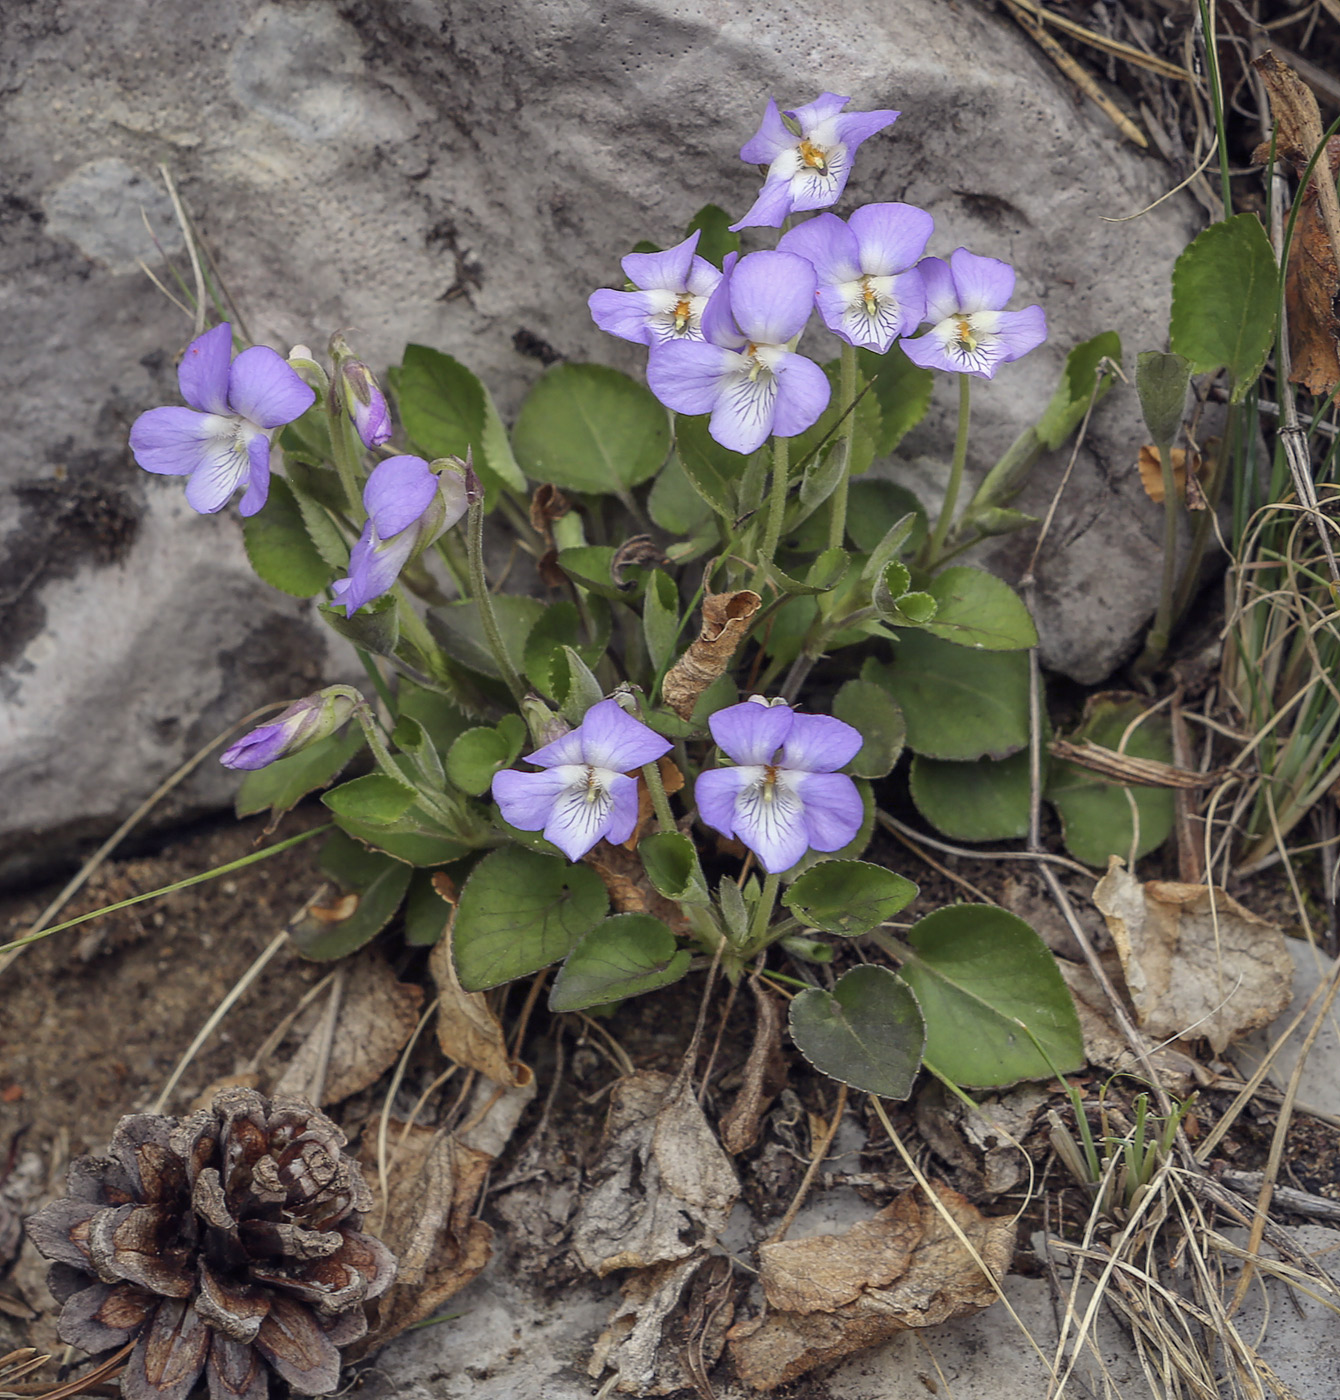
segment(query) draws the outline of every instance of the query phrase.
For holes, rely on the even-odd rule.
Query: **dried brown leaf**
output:
[[[537,487],[532,495],[529,510],[530,524],[545,541],[552,541],[552,524],[567,515],[571,509],[571,502],[563,492],[549,482]]]
[[[424,994],[420,986],[399,982],[381,953],[367,948],[345,963],[348,975],[335,1026],[321,1102],[323,1106],[337,1103],[374,1083],[392,1065],[414,1031]],[[320,1055],[324,1028],[319,1019],[271,1092],[307,1094]]]
[[[623,575],[629,567],[654,567],[665,562],[664,553],[648,534],[639,534],[629,538],[617,547],[611,561],[610,570],[612,582],[621,589],[630,585]]]
[[[998,1195],[1018,1185],[1028,1173],[1028,1158],[1019,1145],[1026,1138],[1049,1096],[1047,1090],[1028,1083],[996,1098],[983,1099],[974,1107],[947,1093],[940,1085],[934,1083],[916,1097],[917,1128],[938,1154],[967,1175],[958,1183],[975,1196],[983,1194]]]
[[[1152,501],[1162,504],[1165,498],[1163,476],[1158,450],[1154,445],[1140,445],[1137,464],[1142,487]],[[1179,499],[1184,499],[1186,494],[1186,467],[1187,449],[1175,448],[1171,450],[1175,489]],[[1199,453],[1193,453],[1193,474],[1198,477],[1202,475],[1204,467]]]
[[[743,1083],[734,1101],[720,1121],[722,1142],[727,1152],[735,1156],[751,1147],[758,1139],[762,1121],[776,1096],[787,1083],[787,1064],[782,1045],[782,1015],[780,999],[763,987],[757,978],[751,978],[749,984],[757,1009],[753,1043],[743,1071]]]
[[[764,1247],[769,1251],[810,1244],[814,1262],[831,1271],[842,1267],[833,1260],[850,1260],[848,1284],[856,1282],[865,1256],[870,1256],[870,1277],[851,1300],[829,1309],[819,1305],[811,1312],[777,1309],[730,1329],[731,1355],[742,1378],[753,1390],[770,1391],[819,1366],[835,1362],[858,1350],[880,1343],[902,1329],[931,1326],[985,1309],[997,1293],[934,1204],[915,1191],[905,1193],[879,1215],[902,1222],[885,1253],[872,1249],[869,1229],[853,1240],[861,1225],[841,1235]],[[938,1199],[997,1279],[1003,1277],[1012,1257],[1015,1227],[1012,1217],[984,1218],[965,1198],[941,1184],[933,1183]],[[885,1282],[888,1268],[907,1245],[903,1271]],[[766,1256],[763,1277],[765,1291],[771,1297]]]
[[[642,774],[637,773],[638,819],[633,831],[623,845],[629,851],[635,850],[647,832],[654,815],[654,806],[648,786]],[[684,788],[684,775],[672,759],[664,755],[656,762],[667,797],[676,793]]]
[[[709,685],[725,672],[762,603],[760,595],[749,590],[716,594],[705,591],[702,606],[702,622],[699,636],[665,676],[662,687],[663,700],[682,718],[689,719],[699,698]]]
[[[1222,1052],[1233,1038],[1269,1023],[1290,1003],[1293,966],[1281,929],[1251,914],[1219,888],[1162,881],[1140,884],[1115,856],[1092,895],[1114,939],[1138,1023],[1152,1038],[1207,1039],[1217,1054]]]
[[[634,851],[602,841],[584,857],[584,861],[593,868],[605,884],[613,907],[618,913],[648,913],[661,919],[678,935],[687,936],[691,933],[690,927],[678,905],[660,895],[650,883],[641,859]]]
[[[619,1268],[643,1268],[684,1259],[711,1244],[723,1229],[740,1189],[733,1169],[706,1120],[686,1075],[676,1078],[646,1070],[623,1079],[614,1087],[600,1158],[592,1172],[590,1187],[573,1226],[573,1247],[584,1266],[601,1278]]]
[[[530,1083],[534,1076],[528,1066],[511,1059],[501,1024],[491,1009],[484,993],[467,993],[457,979],[452,954],[454,919],[454,908],[442,936],[432,948],[429,961],[429,970],[438,989],[437,1033],[439,1046],[446,1057],[465,1067],[476,1070],[494,1082],[515,1089]]]
[[[587,1372],[595,1380],[607,1369],[617,1370],[619,1378],[614,1388],[620,1392],[641,1395],[667,1394],[683,1388],[684,1377],[673,1367],[674,1374],[663,1374],[670,1369],[660,1364],[664,1330],[669,1317],[679,1303],[685,1289],[704,1262],[702,1254],[686,1259],[632,1272],[623,1284],[621,1299],[594,1348]]]

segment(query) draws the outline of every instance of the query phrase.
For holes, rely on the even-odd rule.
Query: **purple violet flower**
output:
[[[170,406],[149,410],[138,417],[130,431],[130,445],[139,467],[156,474],[188,476],[185,499],[194,510],[208,514],[221,510],[239,487],[247,487],[239,508],[242,515],[251,517],[265,505],[269,484],[270,441],[274,430],[300,417],[315,401],[315,393],[274,349],[252,346],[232,359],[232,327],[224,322],[191,342],[178,369],[180,392],[191,408]]]
[[[859,730],[833,717],[798,714],[783,703],[756,698],[719,710],[708,718],[714,740],[737,766],[709,770],[698,776],[694,793],[701,817],[711,828],[745,843],[769,874],[790,870],[810,849],[831,853],[854,841],[863,821],[863,802],[852,778],[836,771],[852,760],[864,743]]]
[[[846,222],[831,213],[822,213],[783,234],[777,249],[805,257],[814,268],[818,282],[817,301],[819,312],[828,328],[850,344],[885,353],[895,338],[912,333],[925,317],[926,297],[921,272],[915,267],[933,230],[933,217],[924,210],[902,203],[868,204],[854,211]]]
[[[830,388],[826,375],[814,362],[794,352],[789,344],[803,329],[814,306],[816,278],[809,262],[793,253],[760,250],[740,258],[734,252],[725,259],[725,272],[702,314],[703,341],[664,343],[653,347],[647,370],[647,382],[660,401],[677,413],[711,413],[710,432],[715,440],[729,449],[748,454],[763,444],[771,433],[791,437],[811,427],[828,405]]]
[[[1007,263],[958,248],[947,262],[937,258],[924,258],[918,266],[925,284],[929,328],[921,337],[901,343],[910,360],[923,367],[992,378],[999,365],[1019,359],[1047,339],[1045,312],[1036,304],[1015,313],[1003,310],[1014,291],[1015,272]]]
[[[694,253],[701,233],[697,231],[673,248],[655,254],[630,254],[622,259],[622,268],[637,291],[596,290],[587,300],[593,319],[602,330],[624,339],[649,346],[676,340],[702,340],[700,325],[703,308],[723,275],[710,262]]]
[[[591,707],[578,728],[527,756],[527,761],[546,770],[535,774],[503,769],[493,777],[492,792],[504,819],[519,830],[542,830],[545,837],[576,862],[603,837],[616,844],[627,840],[636,826],[638,811],[636,778],[627,773],[659,759],[672,743],[623,711],[616,701],[608,698]]]
[[[439,474],[422,459],[408,454],[385,459],[372,470],[363,490],[363,503],[369,517],[350,557],[349,576],[332,584],[336,605],[343,604],[350,618],[362,606],[390,591],[404,566],[460,519],[467,509],[467,484],[464,477],[447,465]]]
[[[220,757],[220,762],[231,769],[249,771],[265,767],[279,758],[297,753],[333,733],[346,722],[363,699],[359,692],[347,686],[333,686],[293,702],[272,721],[253,730],[228,748]]]
[[[365,447],[371,448],[383,445],[391,438],[393,429],[387,401],[376,380],[366,365],[355,359],[339,359],[337,374],[340,399]]]
[[[852,158],[861,142],[893,123],[901,113],[890,110],[841,113],[851,98],[825,92],[811,103],[786,113],[801,127],[799,137],[783,122],[775,101],[770,100],[757,134],[740,150],[741,159],[749,163],[769,166],[765,182],[750,211],[731,228],[737,230],[752,226],[779,227],[790,213],[830,207],[840,198],[849,175]]]

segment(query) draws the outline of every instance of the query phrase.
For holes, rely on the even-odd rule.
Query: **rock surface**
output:
[[[480,8],[457,0],[309,0],[305,3],[44,0],[4,9],[0,80],[5,196],[0,208],[0,360],[11,370],[0,473],[0,788],[0,872],[111,826],[202,742],[261,703],[298,694],[333,663],[305,607],[268,592],[248,574],[235,517],[191,519],[176,483],[139,473],[124,444],[136,413],[174,398],[173,362],[191,327],[137,269],[141,259],[164,271],[140,210],[169,254],[181,246],[157,170],[168,165],[257,342],[318,344],[342,326],[373,365],[394,361],[407,339],[440,346],[473,364],[509,413],[553,356],[639,366],[639,353],[596,332],[585,310],[589,290],[618,280],[617,258],[643,236],[668,242],[704,202],[745,209],[758,178],[735,157],[771,93],[793,104],[829,88],[905,115],[862,149],[847,201],[908,199],[936,215],[935,253],[965,244],[1018,265],[1018,304],[1044,303],[1053,340],[979,393],[972,466],[980,472],[1045,402],[1069,344],[1115,327],[1131,351],[1164,343],[1170,262],[1195,227],[1190,205],[1173,200],[1137,222],[1107,223],[1162,194],[1167,176],[1075,97],[1012,24],[966,0],[824,0],[797,16],[765,1],[725,10],[704,0],[616,0],[596,7],[545,0]],[[1101,678],[1128,648],[1155,599],[1159,519],[1134,480],[1138,417],[1130,392],[1100,408],[1041,571],[1040,619],[1049,663],[1086,682]],[[195,810],[225,801],[232,782],[207,763],[180,801]],[[1019,504],[1040,514],[1064,463],[1046,461]],[[948,435],[923,430],[915,447],[948,455]],[[943,385],[934,420],[944,422],[953,386]],[[1003,551],[1016,571],[1027,551]]]

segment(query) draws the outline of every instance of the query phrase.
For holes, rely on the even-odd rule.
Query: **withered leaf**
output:
[[[916,1191],[905,1194],[879,1214],[903,1222],[897,1249],[901,1249],[906,1233],[917,1235],[907,1253],[904,1270],[893,1279],[881,1283],[894,1252],[871,1250],[868,1230],[849,1245],[854,1232],[821,1238],[829,1253],[827,1267],[848,1287],[859,1276],[863,1254],[872,1254],[872,1276],[852,1300],[826,1310],[821,1304],[811,1311],[774,1309],[763,1317],[735,1325],[729,1334],[731,1353],[741,1377],[753,1390],[771,1391],[818,1366],[835,1362],[855,1351],[881,1343],[902,1329],[931,1326],[985,1309],[997,1294],[936,1206]],[[1015,1227],[1013,1217],[985,1218],[962,1196],[939,1183],[932,1183],[939,1201],[995,1276],[1003,1277],[1012,1257]],[[841,1261],[850,1259],[850,1277],[843,1277]],[[765,1292],[771,1294],[766,1273],[762,1276]]]
[[[1138,882],[1115,856],[1092,895],[1113,937],[1138,1023],[1155,1039],[1205,1037],[1220,1054],[1234,1037],[1268,1024],[1289,1004],[1294,967],[1281,930],[1249,912],[1220,889],[1168,881]]]
[[[348,970],[345,988],[338,1012],[321,1101],[322,1106],[337,1103],[376,1082],[383,1072],[392,1065],[414,1031],[423,998],[423,988],[398,981],[384,957],[374,949],[365,949],[342,965]],[[273,1093],[307,1094],[320,1056],[324,1030],[320,1017],[273,1089]]]
[[[662,687],[663,700],[682,718],[689,719],[699,698],[709,685],[725,672],[762,603],[761,596],[749,589],[717,594],[705,590],[702,606],[702,622],[699,636],[666,674]]]
[[[452,954],[455,906],[442,936],[433,947],[429,961],[429,970],[438,989],[437,1035],[440,1048],[446,1057],[465,1067],[476,1070],[496,1083],[515,1088],[530,1083],[533,1077],[530,1067],[510,1058],[502,1026],[490,1007],[486,995],[466,992],[457,979]]]
[[[592,1173],[592,1183],[573,1225],[573,1247],[584,1266],[601,1278],[618,1268],[643,1268],[684,1259],[713,1243],[723,1228],[740,1190],[734,1170],[707,1123],[686,1074],[676,1078],[646,1070],[621,1080],[614,1088],[600,1158]]]
[[[676,1374],[658,1376],[665,1323],[704,1260],[700,1254],[687,1259],[633,1271],[623,1284],[621,1299],[594,1348],[587,1372],[595,1380],[608,1368],[618,1371],[617,1391],[639,1395],[665,1394],[683,1387],[683,1377]]]
[[[753,1043],[744,1068],[742,1085],[734,1101],[720,1121],[722,1142],[727,1152],[736,1155],[752,1147],[758,1138],[762,1121],[776,1096],[787,1083],[787,1064],[782,1047],[782,1014],[779,1000],[754,977],[748,983],[757,1008]]]
[[[648,534],[639,534],[631,537],[618,546],[611,560],[610,568],[611,578],[616,587],[624,588],[630,585],[624,576],[629,567],[649,567],[664,563],[664,553]]]
[[[691,928],[678,905],[660,895],[650,883],[640,856],[634,851],[601,840],[583,859],[593,868],[605,884],[614,910],[619,913],[648,913],[662,920],[678,935],[689,936]]]
[[[549,482],[537,487],[532,495],[529,511],[531,526],[547,541],[552,541],[552,523],[567,515],[571,509],[571,502],[563,492]]]
[[[1162,504],[1165,498],[1162,471],[1158,450],[1154,445],[1140,445],[1137,465],[1142,486],[1149,498],[1156,503]],[[1184,499],[1186,494],[1186,469],[1187,449],[1175,448],[1171,452],[1174,482],[1179,499]],[[1193,453],[1193,472],[1198,478],[1204,470],[1200,454]]]
[[[1028,1169],[1028,1157],[1020,1146],[1049,1098],[1048,1090],[1027,1083],[997,1097],[983,1099],[975,1108],[952,1096],[936,1083],[917,1096],[916,1117],[919,1131],[937,1153],[967,1175],[959,1183],[976,1195],[983,1193],[995,1195],[1010,1190],[1024,1179]]]

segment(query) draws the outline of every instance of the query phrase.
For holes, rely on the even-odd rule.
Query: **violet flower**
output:
[[[930,213],[903,203],[868,204],[854,211],[846,222],[831,213],[820,214],[782,235],[777,249],[804,256],[814,268],[818,284],[817,301],[819,312],[827,327],[851,345],[885,353],[895,338],[912,333],[925,317],[926,299],[922,276],[916,265],[934,228]]]
[[[139,467],[156,474],[187,476],[186,500],[200,514],[220,511],[239,487],[246,486],[239,512],[250,517],[262,508],[268,495],[271,436],[275,430],[301,416],[315,402],[315,393],[274,349],[252,346],[232,359],[232,327],[224,322],[191,342],[178,369],[180,392],[191,408],[170,406],[149,410],[138,417],[130,431],[130,445]]]
[[[365,364],[355,359],[338,358],[336,382],[342,407],[349,416],[364,446],[370,448],[383,445],[392,437],[393,429],[389,408],[385,397],[372,373]]]
[[[725,272],[702,314],[703,341],[664,343],[653,348],[647,370],[647,382],[660,401],[676,412],[690,414],[711,413],[710,432],[714,439],[729,449],[746,454],[760,447],[770,434],[793,436],[813,425],[829,403],[830,388],[826,375],[814,362],[794,352],[789,345],[803,329],[814,306],[816,275],[809,262],[793,253],[760,250],[740,258],[734,252],[725,259]]]
[[[841,196],[849,175],[852,158],[861,142],[893,123],[901,113],[890,110],[841,113],[851,98],[825,92],[811,103],[786,113],[801,129],[798,137],[783,121],[774,100],[770,100],[757,134],[739,152],[743,161],[769,166],[765,182],[752,208],[732,227],[733,231],[752,226],[779,227],[790,213],[830,207]]]
[[[371,471],[363,492],[363,503],[369,517],[351,553],[348,577],[332,584],[336,605],[343,604],[350,618],[361,607],[391,590],[403,568],[464,515],[468,505],[466,480],[448,465],[435,473],[423,459],[408,454],[385,459]]]
[[[910,360],[923,367],[992,378],[999,364],[1017,360],[1047,339],[1045,312],[1036,304],[1015,313],[1003,310],[1014,291],[1015,272],[1007,263],[958,248],[947,262],[937,258],[924,258],[918,266],[925,284],[929,328],[921,337],[901,343]]]
[[[737,766],[709,770],[699,775],[693,794],[703,821],[723,835],[740,839],[755,855],[769,874],[787,871],[811,849],[830,852],[848,845],[858,834],[864,817],[862,800],[852,777],[836,772],[856,755],[864,742],[859,731],[836,718],[795,713],[788,705],[756,698],[719,710],[708,718],[714,740]]]
[[[224,766],[237,770],[251,771],[262,768],[282,757],[297,753],[333,733],[346,722],[363,699],[359,692],[348,686],[333,686],[293,702],[272,721],[253,730],[225,750],[219,760]]]
[[[527,761],[546,770],[536,774],[503,769],[493,777],[492,792],[504,819],[514,827],[528,831],[542,830],[545,837],[576,862],[603,837],[616,844],[627,840],[636,826],[638,813],[637,780],[628,773],[658,759],[672,747],[669,741],[623,711],[615,700],[608,699],[591,706],[578,728],[527,756]]]
[[[707,300],[723,276],[710,262],[694,253],[701,233],[697,231],[672,249],[650,254],[629,253],[620,263],[636,291],[596,290],[587,300],[594,321],[602,330],[624,339],[649,346],[675,340],[702,340],[701,316]]]

